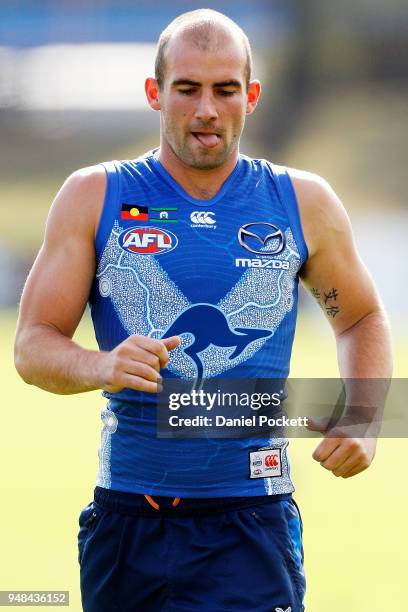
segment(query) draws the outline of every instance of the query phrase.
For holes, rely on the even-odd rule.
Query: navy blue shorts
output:
[[[285,495],[238,498],[182,499],[176,508],[172,506],[172,499],[158,496],[153,498],[160,506],[158,510],[153,508],[143,495],[118,492],[96,487],[94,500],[81,513],[79,520],[80,527],[78,538],[82,603],[84,612],[302,612],[305,583],[303,568],[302,525],[298,508],[290,494]]]

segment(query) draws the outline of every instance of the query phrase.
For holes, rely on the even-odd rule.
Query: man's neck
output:
[[[204,200],[209,200],[215,196],[234,169],[236,165],[238,157],[238,151],[234,152],[224,165],[217,168],[209,169],[200,169],[194,168],[185,164],[178,159],[172,151],[168,151],[166,147],[161,146],[158,154],[158,158],[163,166],[172,177],[191,197]]]

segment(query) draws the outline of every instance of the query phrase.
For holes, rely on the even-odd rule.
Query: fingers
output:
[[[347,472],[347,474],[343,475],[343,478],[349,478],[358,474],[365,470],[369,466],[360,466],[360,465],[356,467]]]
[[[350,445],[352,452],[348,460],[336,470],[336,476],[340,476],[344,478],[348,478],[362,472],[370,466],[375,456],[376,439],[353,439],[349,440]]]
[[[152,392],[159,392],[161,388],[158,383],[161,381],[159,371],[159,366],[153,367],[145,363],[129,358],[125,358],[115,355],[112,365],[112,369],[108,377],[108,384],[104,387],[107,392],[117,392],[126,387],[136,390]],[[153,355],[148,353],[146,358],[153,361]]]
[[[168,351],[177,347],[180,343],[180,337],[175,336],[161,340],[142,336],[132,336],[126,341],[128,345],[137,348],[141,348],[157,357],[159,360],[159,368],[166,368],[169,359],[169,355]]]
[[[334,472],[342,467],[345,462],[351,458],[354,464],[355,460],[356,459],[352,458],[352,453],[350,449],[345,449],[343,445],[340,445],[331,453],[327,459],[321,462],[322,467],[326,469]]]
[[[163,338],[162,341],[165,345],[167,349],[168,350],[172,350],[176,348],[180,345],[182,339],[178,336],[173,336],[168,338]]]
[[[315,432],[325,433],[327,429],[330,419],[329,417],[323,417],[317,418],[308,416],[307,424],[307,428],[311,431],[317,431]]]
[[[365,469],[361,464],[359,460],[352,456],[351,456],[341,465],[335,470],[333,470],[333,474],[338,477],[348,478],[354,470],[358,470],[354,473],[358,473],[364,469]]]
[[[159,362],[159,368],[165,368],[168,362],[168,352],[165,345],[162,341],[155,339],[142,336],[131,336],[127,341],[129,346],[137,349],[141,348],[150,353],[154,356],[158,358]]]
[[[180,344],[180,337],[174,336],[161,340],[142,336],[134,335],[129,337],[108,354],[104,360],[104,364],[106,364],[103,389],[110,392],[117,392],[126,387],[137,390],[155,393],[162,391],[160,375],[160,370],[168,365],[169,357],[169,352]]]
[[[123,374],[121,377],[120,389],[127,388],[137,390],[150,393],[158,393],[163,389],[159,381],[162,380],[157,378],[158,382],[153,382],[141,377],[129,374]]]
[[[160,380],[160,376],[159,372],[156,368],[152,367],[146,363],[138,361],[129,361],[123,365],[123,372],[130,375],[140,377],[148,381],[156,382]]]
[[[131,357],[131,359],[135,361],[144,363],[146,364],[158,372],[160,372],[160,361],[159,357],[155,354],[140,347],[136,347]]]
[[[313,454],[313,458],[320,462],[323,467],[331,472],[337,477],[348,478],[355,475],[368,468],[371,463],[375,453],[375,442],[367,439],[345,438],[328,438],[321,442]]]
[[[313,453],[312,456],[315,460],[319,462],[323,462],[327,460],[332,453],[336,450],[336,448],[340,446],[342,439],[340,438],[326,438],[322,440]]]

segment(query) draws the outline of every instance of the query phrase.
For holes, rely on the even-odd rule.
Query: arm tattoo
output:
[[[314,296],[323,310],[325,310],[327,316],[333,318],[340,312],[340,307],[337,300],[339,294],[337,289],[333,287],[328,291],[321,292],[318,288],[313,287],[311,290],[312,295]],[[332,302],[336,302],[335,304]]]
[[[338,306],[329,306],[331,307],[326,307],[326,309],[325,309],[328,316],[333,318],[339,313],[340,309]]]
[[[332,300],[336,301],[338,295],[338,291],[334,288],[333,288],[327,293],[324,292],[324,299],[325,305],[330,299],[334,299]]]

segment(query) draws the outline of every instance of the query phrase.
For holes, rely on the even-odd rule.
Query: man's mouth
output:
[[[192,135],[199,141],[202,146],[209,148],[213,148],[220,142],[221,138],[218,134],[214,133],[202,132],[192,132]]]

